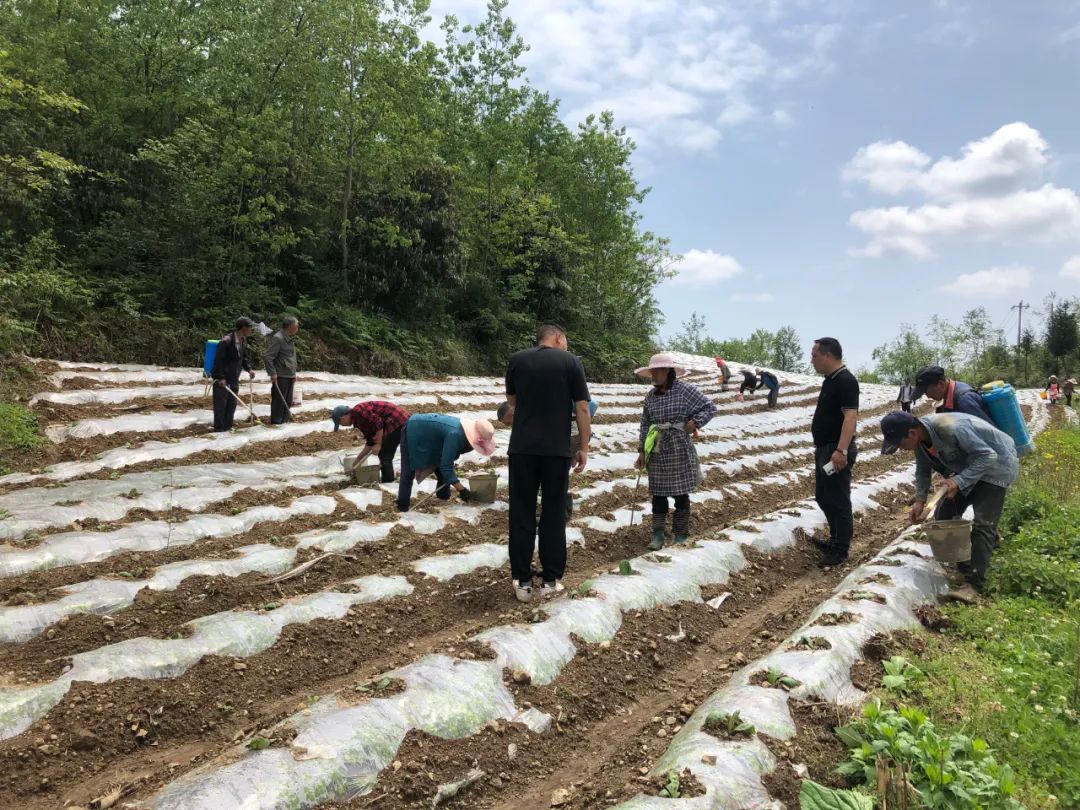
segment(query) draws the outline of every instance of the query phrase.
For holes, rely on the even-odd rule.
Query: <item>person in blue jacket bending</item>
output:
[[[461,419],[443,414],[418,414],[410,417],[402,429],[400,444],[401,468],[397,505],[398,511],[407,511],[410,505],[414,479],[417,484],[433,472],[436,476],[438,497],[443,500],[449,499],[451,488],[457,491],[462,500],[469,501],[472,495],[455,473],[454,464],[461,455],[474,450],[482,456],[491,456],[495,451],[494,428],[488,420]]]

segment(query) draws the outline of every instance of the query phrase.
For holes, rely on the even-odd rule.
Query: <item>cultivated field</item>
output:
[[[233,434],[210,434],[208,401],[196,370],[48,363],[52,385],[32,402],[52,443],[41,451],[40,468],[0,479],[0,807],[272,808],[527,807],[658,807],[665,773],[680,771],[682,796],[695,808],[764,807],[793,799],[794,770],[816,725],[835,725],[835,703],[852,704],[862,695],[849,673],[877,633],[917,624],[914,608],[944,592],[944,574],[903,528],[912,472],[909,456],[880,457],[877,421],[896,399],[894,387],[864,386],[858,462],[854,471],[856,537],[850,566],[822,572],[806,536],[820,535],[825,521],[813,503],[809,424],[820,380],[783,373],[779,408],[766,412],[761,394],[744,404],[719,389],[710,358],[690,358],[720,411],[697,445],[706,477],[694,501],[693,544],[647,554],[647,491],[635,488],[637,421],[646,385],[594,385],[599,408],[588,470],[572,479],[575,504],[565,595],[533,606],[515,602],[506,565],[506,491],[489,507],[432,500],[401,516],[392,507],[396,484],[362,489],[343,479],[340,459],[360,441],[352,429],[333,433],[328,408],[373,397],[392,399],[412,411],[493,417],[502,389],[499,379],[393,380],[311,373],[300,375],[304,400],[287,426],[250,425],[239,408]],[[738,710],[758,731],[731,739],[702,725],[709,712]],[[495,467],[505,488],[506,432],[494,458],[462,457],[466,472]],[[1047,411],[1037,396],[1020,395],[1033,431],[1047,424]],[[761,681],[771,666],[797,681],[784,689]],[[268,382],[258,379],[255,413],[269,415]]]

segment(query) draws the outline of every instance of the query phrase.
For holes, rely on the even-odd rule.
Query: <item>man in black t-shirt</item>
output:
[[[507,400],[512,411],[512,429],[509,447],[509,554],[515,593],[519,601],[528,602],[532,596],[532,560],[536,527],[536,504],[538,491],[541,496],[541,516],[539,530],[539,555],[543,573],[542,593],[548,596],[561,590],[566,561],[566,500],[569,496],[569,461],[573,458],[578,473],[585,469],[591,430],[588,389],[581,361],[569,353],[565,332],[558,326],[546,325],[539,329],[537,347],[515,353],[509,360],[505,379]],[[567,402],[574,402],[573,416],[579,428],[580,446],[572,456],[570,439],[572,414]]]
[[[826,517],[830,532],[829,541],[812,541],[824,554],[818,565],[824,568],[838,565],[846,561],[853,533],[853,521],[850,491],[852,466],[857,458],[857,448],[854,441],[859,407],[859,383],[843,363],[841,345],[835,338],[823,337],[814,342],[811,354],[811,364],[824,378],[812,424],[812,435],[815,448],[815,498]]]

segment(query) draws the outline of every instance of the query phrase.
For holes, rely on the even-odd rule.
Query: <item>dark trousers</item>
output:
[[[902,402],[900,403],[902,411],[907,412],[911,412],[912,402]]]
[[[224,386],[220,385],[215,381],[212,387],[213,399],[214,432],[226,432],[232,429],[237,402],[235,398],[226,391]],[[232,392],[237,393],[239,389],[239,382],[227,382],[227,386]]]
[[[544,582],[552,582],[562,578],[566,564],[566,500],[568,496],[569,466],[565,457],[513,453],[509,457],[509,554],[512,577],[519,582],[531,582],[532,560],[536,534],[536,501],[539,492],[541,503],[541,513],[539,529],[539,555]]]
[[[961,563],[959,567],[975,590],[981,591],[985,584],[985,578],[992,554],[999,541],[998,526],[1002,512],[1007,489],[980,480],[967,495],[961,493],[952,499],[944,498],[939,502],[934,515],[935,520],[959,519],[970,505],[974,511],[972,538],[971,560],[966,564]]]
[[[1067,406],[1071,406],[1072,402],[1071,402],[1073,394],[1071,393],[1067,393],[1065,394],[1066,402]]]
[[[669,510],[668,496],[652,496],[652,514],[657,515],[666,515]],[[674,504],[675,511],[686,511],[690,509],[690,503],[689,494],[673,496]]]
[[[743,394],[752,393],[755,389],[753,384],[747,383],[745,382],[740,385],[739,392]]]
[[[842,471],[827,475],[821,468],[829,462],[837,445],[832,443],[815,448],[815,499],[825,516],[829,527],[830,543],[838,553],[848,553],[853,534],[853,519],[850,492],[851,486],[852,468],[856,460],[858,452],[854,442],[848,448],[848,464]]]
[[[272,383],[271,392],[271,424],[282,424],[291,420],[291,407],[295,378],[279,377],[276,386]]]
[[[390,483],[394,481],[394,472],[393,461],[401,441],[403,427],[398,429],[389,434],[384,434],[382,446],[378,455],[381,471],[381,483]]]
[[[401,471],[397,501],[397,507],[399,511],[407,511],[410,505],[415,473],[410,461],[407,448],[407,424],[397,432],[401,451]],[[449,500],[451,487],[446,481],[440,470],[436,468],[436,496],[441,500]],[[384,436],[384,450],[386,447],[388,437]],[[384,456],[380,452],[380,463]],[[384,475],[386,468],[384,465],[382,470]],[[390,468],[392,477],[392,463]]]
[[[776,389],[768,389],[768,395],[767,402],[769,408],[775,408],[777,403],[778,393],[778,388]]]

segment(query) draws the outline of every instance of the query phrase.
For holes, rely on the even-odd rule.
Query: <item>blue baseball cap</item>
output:
[[[352,410],[348,405],[339,405],[334,407],[331,413],[331,418],[334,424],[334,431],[336,432],[340,427],[340,421],[341,417],[347,414]]]
[[[905,438],[912,429],[918,426],[918,420],[908,412],[896,411],[888,414],[883,417],[880,424],[883,437],[881,452],[884,455],[891,455],[899,449],[900,442]]]

